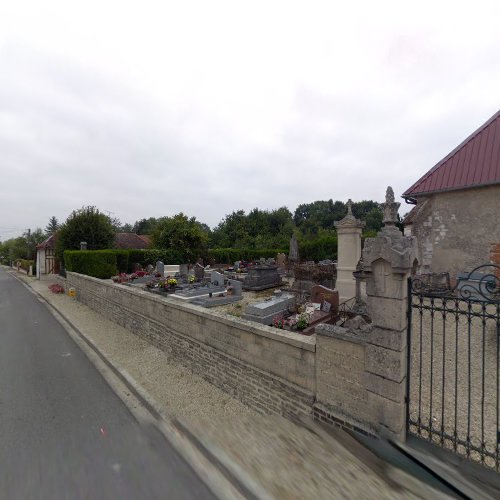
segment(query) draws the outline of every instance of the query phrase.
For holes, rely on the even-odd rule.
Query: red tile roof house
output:
[[[57,234],[50,236],[43,242],[37,246],[37,266],[36,264],[37,274],[38,279],[41,274],[57,274],[59,271],[59,262],[55,255],[55,247],[57,236]],[[117,233],[115,237],[115,247],[119,249],[146,249],[151,247],[151,238],[147,235],[138,235],[134,233]]]
[[[405,234],[417,237],[421,272],[449,272],[454,278],[458,272],[471,272],[475,267],[492,262],[500,264],[500,111],[499,111],[408,189],[402,195],[406,202],[416,205],[404,219]]]
[[[138,235],[134,233],[117,233],[115,237],[115,247],[119,249],[145,249],[150,248],[151,244],[151,240],[150,236],[146,235]]]

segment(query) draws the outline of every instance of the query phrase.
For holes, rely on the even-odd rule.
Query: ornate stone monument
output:
[[[352,201],[350,198],[347,203],[348,213],[343,219],[334,223],[338,236],[338,253],[337,274],[336,287],[339,292],[341,301],[347,300],[356,296],[356,283],[353,274],[356,270],[357,264],[361,257],[361,238],[362,230],[365,225],[364,221],[356,219],[352,213]]]

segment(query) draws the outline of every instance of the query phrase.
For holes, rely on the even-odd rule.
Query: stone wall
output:
[[[468,272],[478,266],[489,262],[491,244],[500,242],[500,227],[498,223],[499,211],[500,185],[440,193],[419,197],[418,204],[425,204],[412,225],[411,234],[417,238],[422,272],[449,272],[454,278],[458,272]]]
[[[207,380],[258,411],[266,413],[275,413],[291,418],[297,415],[311,415],[316,387],[315,352],[315,339],[288,332],[281,332],[275,329],[228,316],[222,317],[209,310],[190,304],[180,303],[174,299],[159,297],[148,292],[68,272],[66,288],[75,287],[78,300],[166,352],[176,360]]]

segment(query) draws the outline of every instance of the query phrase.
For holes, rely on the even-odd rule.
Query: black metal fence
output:
[[[408,377],[407,432],[434,443],[499,471],[500,433],[499,409],[500,319],[500,266],[485,265],[458,276],[457,282],[453,287],[446,273],[412,277],[408,282]]]

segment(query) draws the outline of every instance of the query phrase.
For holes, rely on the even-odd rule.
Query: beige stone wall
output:
[[[364,381],[365,367],[365,344],[325,335],[317,335],[317,390],[316,417],[325,422],[330,422],[332,415],[342,425],[346,424],[372,433],[376,432],[371,424],[371,419],[369,415],[368,402],[368,392],[365,387]]]
[[[177,361],[189,367],[196,373],[259,411],[287,416],[311,414],[316,387],[315,352],[315,339],[288,332],[281,332],[275,329],[228,316],[222,317],[209,310],[189,304],[181,303],[173,299],[163,298],[144,291],[69,272],[66,287],[75,287],[78,300],[170,354]]]
[[[500,185],[457,191],[438,193],[418,199],[421,204],[425,199],[429,201],[412,225],[412,235],[417,237],[421,264],[421,269],[426,272],[449,272],[453,278],[459,272],[469,271],[478,266],[489,262],[491,245],[500,241]]]

